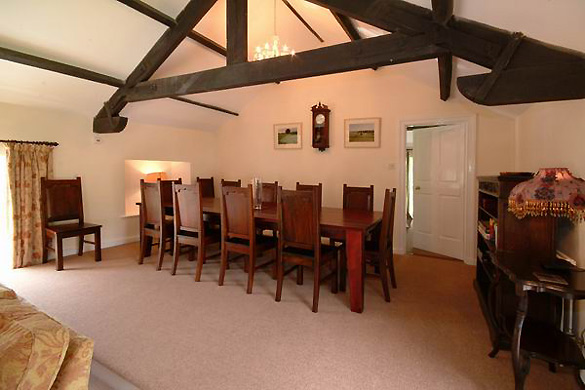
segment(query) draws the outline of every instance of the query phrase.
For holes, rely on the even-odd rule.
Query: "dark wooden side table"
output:
[[[519,299],[517,309],[512,344],[512,356],[516,390],[523,389],[526,376],[529,372],[531,357],[547,361],[552,368],[557,365],[572,366],[578,369],[585,369],[585,360],[577,343],[573,318],[573,304],[575,300],[585,299],[585,272],[567,271],[555,271],[545,270],[540,264],[551,259],[544,259],[526,258],[527,255],[509,252],[498,252],[494,262],[499,272],[503,273],[515,284],[516,294]],[[565,310],[561,323],[556,325],[542,322],[527,317],[529,301],[529,292],[551,294],[562,299]],[[561,276],[568,284],[563,284],[541,281],[535,276],[535,272]]]

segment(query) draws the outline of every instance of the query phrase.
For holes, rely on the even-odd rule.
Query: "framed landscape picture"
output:
[[[290,123],[286,124],[278,124],[274,125],[274,145],[275,149],[298,149],[302,147],[301,138],[302,140],[302,123]]]
[[[345,148],[375,148],[380,147],[380,136],[381,118],[364,118],[360,119],[345,119]]]

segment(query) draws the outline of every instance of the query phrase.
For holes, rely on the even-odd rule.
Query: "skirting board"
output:
[[[90,390],[92,387],[92,381],[100,383],[101,387],[110,387],[106,390],[139,390],[139,388],[129,382],[116,373],[112,371],[100,363],[94,358],[91,363],[90,384]],[[94,387],[100,387],[99,385]]]

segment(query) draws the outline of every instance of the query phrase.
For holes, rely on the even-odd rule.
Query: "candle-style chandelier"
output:
[[[290,55],[294,55],[295,51],[288,47],[285,43],[281,48],[279,36],[277,35],[276,22],[276,0],[274,0],[274,5],[273,9],[274,13],[273,23],[274,21],[273,30],[273,35],[271,43],[268,41],[262,46],[255,47],[254,60],[261,60],[281,56]]]

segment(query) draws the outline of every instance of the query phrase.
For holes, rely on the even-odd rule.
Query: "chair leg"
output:
[[[55,246],[56,266],[56,270],[59,271],[63,270],[63,242],[61,237],[57,236],[55,238]]]
[[[195,246],[191,246],[191,248],[189,252],[189,255],[188,260],[191,262],[196,260],[196,256],[195,256],[197,248]]]
[[[171,273],[171,275],[175,275],[176,273],[180,255],[180,251],[181,247],[177,239],[175,239],[173,256],[173,263]]]
[[[332,280],[331,283],[331,291],[333,294],[337,294],[339,285],[338,272],[339,257],[339,253],[338,252],[335,260],[330,262],[329,266],[330,270],[333,274]]]
[[[347,262],[346,257],[345,248],[341,250],[340,251],[339,276],[339,289],[342,293],[346,291],[347,269]]]
[[[388,272],[386,263],[386,259],[383,256],[378,259],[378,266],[380,270],[380,278],[382,285],[385,301],[390,302],[391,300],[389,291],[388,280]]]
[[[159,271],[162,269],[162,265],[164,260],[165,251],[166,243],[166,238],[161,232],[159,242],[159,257],[157,266],[156,270]]]
[[[42,264],[47,263],[48,259],[48,239],[47,239],[45,231],[43,229],[43,235],[44,235],[43,239],[42,258]]]
[[[152,253],[153,237],[151,236],[144,236],[142,240],[146,242],[146,248],[145,252],[144,257],[150,257]]]
[[[319,312],[318,311],[319,296],[320,282],[320,264],[319,264],[315,262],[314,269],[314,281],[313,302],[312,311],[315,313]]]
[[[82,256],[83,255],[84,245],[84,236],[82,235],[78,237],[78,256]]]
[[[284,273],[284,269],[283,260],[279,253],[277,257],[276,266],[277,264],[277,286],[275,298],[275,301],[280,302],[281,300],[282,289],[283,285]]]
[[[101,231],[99,228],[94,234],[94,241],[95,249],[94,247],[95,261],[99,263],[102,259],[101,244]]]
[[[198,252],[197,257],[197,263],[196,268],[195,281],[198,282],[200,281],[202,271],[202,267],[204,263],[205,257],[205,249],[202,243],[197,249]]]
[[[397,288],[396,277],[395,277],[394,258],[393,253],[392,251],[388,260],[388,264],[390,273],[392,287],[395,289]]]
[[[144,257],[146,256],[147,250],[147,246],[149,245],[149,241],[146,236],[143,235],[143,237],[141,241],[141,245],[139,259],[138,264],[141,265],[142,265],[144,261]]]
[[[304,269],[302,265],[298,265],[297,268],[297,285],[303,285],[304,279]]]
[[[255,250],[252,250],[251,254],[248,257],[249,266],[248,275],[248,279],[247,294],[252,294],[254,278],[255,271],[255,267],[256,259]]]
[[[225,275],[227,263],[228,261],[228,252],[226,247],[225,247],[222,242],[221,255],[221,262],[219,279],[218,284],[219,286],[223,286],[224,282]]]

